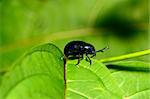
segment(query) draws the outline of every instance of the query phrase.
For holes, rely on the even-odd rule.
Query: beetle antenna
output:
[[[110,48],[107,46],[105,47],[104,48],[97,51],[96,50],[96,54],[98,52],[103,52],[108,49]]]

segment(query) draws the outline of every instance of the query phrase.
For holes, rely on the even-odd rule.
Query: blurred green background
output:
[[[8,68],[21,56],[30,48],[44,43],[51,42],[57,46],[63,51],[64,46],[70,41],[75,40],[82,40],[92,44],[96,47],[97,50],[102,48],[108,45],[111,48],[104,53],[98,53],[96,59],[104,58],[126,54],[147,49],[149,48],[149,13],[148,9],[149,5],[148,6],[149,0],[88,0],[1,0],[0,3],[1,14],[0,15],[1,19],[0,20],[0,70]],[[132,58],[131,60],[149,61],[148,55],[136,58]]]

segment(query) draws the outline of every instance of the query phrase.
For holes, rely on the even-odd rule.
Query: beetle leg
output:
[[[83,55],[81,55],[80,59],[82,60],[83,59]]]
[[[96,56],[96,53],[90,57],[90,58],[94,58],[92,57]]]
[[[90,62],[90,66],[92,63],[92,62],[89,56],[88,55],[87,53],[86,56],[86,61]]]
[[[80,53],[78,56],[78,61],[76,65],[78,65],[80,62]]]
[[[90,62],[89,61],[89,58],[87,54],[86,55],[86,61]]]
[[[78,61],[76,65],[78,65],[80,62],[80,58],[78,58]]]
[[[75,56],[79,58],[76,59],[80,58],[81,61],[83,59],[83,55],[77,55]]]
[[[89,59],[90,64],[91,66],[92,62],[90,58]]]
[[[88,58],[86,56],[86,61],[90,62],[89,61]]]

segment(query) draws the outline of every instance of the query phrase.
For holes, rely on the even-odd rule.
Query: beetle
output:
[[[90,66],[92,63],[92,62],[90,58],[94,57],[95,55],[96,57],[96,53],[99,52],[105,52],[103,51],[109,48],[107,47],[106,47],[100,50],[96,51],[93,45],[90,44],[83,41],[72,41],[68,43],[64,48],[64,57],[71,60],[78,59],[78,61],[76,65],[77,65],[81,62],[79,61],[82,60],[84,55],[86,56],[86,61],[90,62]],[[90,54],[91,57],[89,57]]]

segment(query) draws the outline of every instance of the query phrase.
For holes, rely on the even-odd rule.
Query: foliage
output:
[[[8,72],[4,77],[3,75],[0,90],[0,98],[3,99],[21,99],[19,98],[26,99],[44,99],[55,98],[60,99],[64,98],[71,99],[109,99],[111,96],[111,99],[123,99],[121,98],[136,99],[138,96],[138,99],[148,99],[150,95],[150,78],[149,80],[150,72],[150,64],[148,63],[136,61],[123,61],[111,63],[108,63],[107,66],[99,61],[92,58],[92,65],[90,65],[88,61],[82,60],[78,66],[75,66],[77,60],[69,61],[67,62],[66,69],[64,66],[63,55],[59,49],[55,46],[51,44],[45,44],[34,48],[27,53],[19,60],[14,65]],[[66,81],[64,78],[65,75]],[[66,72],[63,71],[66,70]]]
[[[148,0],[76,0],[1,0],[0,3],[0,46],[0,99],[30,99],[39,98],[45,99],[54,98],[61,99],[64,97],[74,99],[81,98],[100,98],[104,99],[110,97],[116,99],[124,98],[131,99],[149,99],[150,94],[149,87],[150,83],[149,78],[149,51],[150,53],[149,44],[149,31],[148,33],[149,25]],[[64,86],[65,82],[64,77],[64,64],[62,58],[63,54],[62,53],[65,44],[73,40],[82,40],[92,44],[98,50],[108,45],[110,49],[103,53],[98,53],[94,60],[92,59],[93,63],[90,67],[87,61],[82,60],[81,64],[78,67],[73,65],[77,62],[75,61],[68,61],[66,67],[67,84]],[[41,45],[30,50],[20,59],[19,57],[27,50],[32,47],[41,44]],[[50,42],[54,44],[47,44]]]
[[[62,99],[63,96],[64,98],[64,81],[63,64],[64,64],[61,58],[63,55],[58,48],[53,45],[47,44],[43,45],[42,45],[35,48],[30,51],[20,59],[4,77],[2,80],[0,88],[0,99],[21,99],[19,98],[26,99],[54,99],[54,98],[58,99]]]

